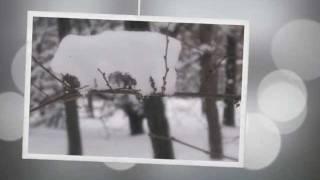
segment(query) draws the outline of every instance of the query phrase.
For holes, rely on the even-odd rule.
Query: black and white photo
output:
[[[23,158],[40,159],[143,163],[187,165],[243,167],[247,78],[248,64],[248,25],[247,21],[158,17],[46,12],[29,12],[26,54],[25,120],[24,125]]]

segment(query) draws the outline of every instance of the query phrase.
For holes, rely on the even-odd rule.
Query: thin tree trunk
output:
[[[70,100],[72,101],[65,102],[66,124],[67,128],[68,144],[68,151],[70,155],[81,155],[82,153],[82,145],[80,131],[79,125],[79,121],[77,105],[77,101],[75,100]],[[58,29],[60,41],[69,33],[71,28],[70,21],[69,19],[61,18],[59,18],[57,24],[58,22]],[[70,86],[75,88],[79,86],[80,86],[80,84],[76,77],[69,75],[64,75],[63,80],[67,82]],[[72,89],[65,87],[64,86],[64,91],[72,91]]]
[[[213,159],[221,159],[223,154],[222,139],[221,131],[218,116],[218,111],[216,103],[216,98],[213,97],[203,98],[203,110],[206,115],[208,127],[208,137],[210,152],[210,157]],[[210,52],[206,52],[201,58],[201,80],[200,93],[209,93],[216,94],[217,90],[217,73],[212,73],[214,72],[213,67],[215,60]],[[201,43],[209,45],[212,39],[213,29],[213,25],[200,25],[200,39]]]
[[[226,87],[226,91],[225,89],[226,94],[236,94],[236,57],[237,59],[236,52],[236,48],[237,42],[235,37],[231,35],[227,35],[227,54],[226,73],[227,82]],[[231,100],[226,99],[224,102],[225,102],[224,115],[224,124],[228,126],[235,126],[235,115],[234,102]]]
[[[167,119],[165,115],[165,106],[161,97],[150,97],[146,99],[145,98],[144,102],[144,112],[147,119],[149,129],[151,134],[167,137],[170,138],[170,133],[169,124]],[[165,159],[174,159],[174,154],[172,142],[171,140],[163,140],[150,137],[151,139],[151,143],[153,148],[154,158]],[[125,24],[125,29],[129,31],[149,31],[150,27],[149,23],[145,22],[133,21],[126,21]]]

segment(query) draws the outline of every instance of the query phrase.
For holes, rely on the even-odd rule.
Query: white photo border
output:
[[[97,14],[83,13],[58,12],[36,11],[28,11],[27,26],[26,51],[25,83],[24,100],[24,115],[23,132],[22,159],[56,160],[73,161],[106,162],[126,163],[149,164],[178,165],[195,166],[233,167],[241,168],[244,167],[245,145],[246,125],[247,95],[248,77],[249,55],[249,21],[245,20],[218,19],[200,18],[191,18],[148,16],[124,15]],[[29,116],[30,94],[32,50],[33,17],[63,18],[84,19],[117,20],[130,21],[166,22],[181,23],[209,24],[228,25],[239,25],[244,26],[244,38],[242,70],[242,82],[240,112],[240,134],[238,154],[238,161],[233,162],[193,160],[179,160],[175,159],[173,160],[145,158],[134,158],[118,157],[98,156],[76,155],[37,154],[31,153],[28,152],[29,138]]]

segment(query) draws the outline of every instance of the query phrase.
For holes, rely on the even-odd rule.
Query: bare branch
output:
[[[84,86],[77,88],[76,89],[76,90],[80,90],[85,89],[89,87],[89,85],[84,85]]]
[[[169,27],[170,23],[168,23],[166,35],[166,45],[165,49],[164,62],[165,73],[163,77],[162,76],[163,82],[161,89],[161,93],[163,94],[165,93],[167,81],[166,82],[167,75],[169,71],[167,59],[168,55],[169,38]]]
[[[33,56],[32,55],[32,60],[44,70],[52,77],[59,82],[64,86],[65,86],[69,88],[71,87],[68,83],[64,81],[59,78],[54,74],[47,68],[41,63]]]
[[[102,71],[98,68],[97,69],[100,74],[101,74],[103,78],[106,83],[106,84],[110,90],[114,90],[113,89],[110,84],[106,76],[106,73]]]
[[[42,108],[48,105],[56,102],[61,100],[66,101],[70,101],[76,99],[81,96],[78,92],[74,92],[76,93],[69,93],[61,95],[54,96],[44,100],[45,101],[41,102],[39,106],[35,107],[30,109],[30,112],[33,112]]]
[[[151,75],[149,79],[150,83],[151,86],[153,90],[154,95],[156,92],[157,94],[157,90],[155,82],[153,78],[152,77]]]
[[[42,91],[44,90],[42,89],[33,83],[30,84],[35,88],[42,94],[46,97],[48,98],[49,96],[46,92]]]
[[[235,101],[239,101],[241,97],[239,95],[223,94],[202,93],[197,93],[181,92],[177,92],[171,95],[165,95],[161,93],[154,93],[146,96],[151,96],[170,97],[180,97],[189,98],[187,97],[194,98],[211,98],[226,99],[230,99]],[[117,94],[140,95],[141,95],[140,90],[130,89],[114,89],[112,90],[108,89],[104,89],[106,90],[91,90],[94,92],[104,93]]]
[[[241,98],[242,97],[238,95],[228,94],[220,94],[204,93],[205,92],[197,93],[182,92],[178,92],[171,96],[178,97],[186,97],[184,98],[191,97],[205,98],[209,98],[226,99],[230,99],[235,101],[239,101]]]
[[[172,137],[167,137],[154,134],[150,133],[148,135],[152,138],[163,140],[173,141],[177,143],[181,144],[188,147],[202,152],[206,154],[210,155],[210,152],[209,151],[193,145],[183,141],[171,136]],[[238,159],[233,157],[228,157],[230,156],[223,155],[224,158],[234,161],[238,161]]]

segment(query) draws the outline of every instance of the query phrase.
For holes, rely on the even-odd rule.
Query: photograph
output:
[[[29,11],[27,27],[25,86],[25,112],[23,139],[23,158],[32,159],[133,163],[180,165],[243,167],[245,136],[248,61],[249,25],[245,20],[204,19],[117,15]]]

